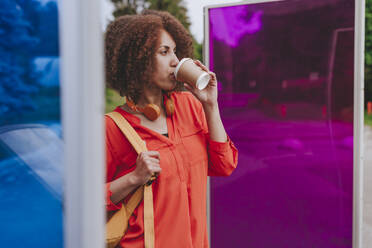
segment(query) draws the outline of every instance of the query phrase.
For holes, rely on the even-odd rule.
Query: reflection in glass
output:
[[[0,154],[0,247],[21,247],[54,248],[63,247],[63,215],[62,211],[63,195],[63,176],[62,160],[63,150],[60,117],[58,23],[58,9],[57,2],[53,0],[32,0],[28,1],[8,0],[1,0],[0,6]]]
[[[239,149],[239,161],[237,170],[228,178],[211,178],[211,247],[318,247],[351,247],[352,241],[353,132],[354,6],[354,0],[292,0],[213,8],[209,8],[209,65],[216,72],[219,82],[219,102],[226,130]]]

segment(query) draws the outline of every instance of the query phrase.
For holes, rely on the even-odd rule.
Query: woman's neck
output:
[[[154,104],[160,107],[160,109],[163,103],[163,91],[158,88],[148,88],[146,87],[143,91],[142,95],[141,96],[138,101],[137,105],[142,107],[147,105],[148,104]]]

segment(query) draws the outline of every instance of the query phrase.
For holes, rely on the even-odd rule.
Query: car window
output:
[[[61,151],[62,153],[62,142],[58,136],[54,132],[47,128],[39,128],[25,127],[5,132],[0,134],[0,139],[5,146],[26,165],[28,166],[30,170],[38,176],[41,182],[46,185],[57,198],[61,200],[62,192],[62,178],[63,172]],[[10,160],[14,160],[16,158],[10,158]]]
[[[63,143],[56,133],[47,127],[35,127],[32,125],[13,125],[0,128],[0,243],[0,247],[46,247],[63,247],[63,185],[62,181],[63,173],[63,168],[62,157],[63,151],[62,147]]]

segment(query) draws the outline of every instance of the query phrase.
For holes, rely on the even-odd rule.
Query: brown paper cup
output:
[[[211,78],[209,74],[201,69],[199,66],[197,66],[191,58],[183,58],[178,64],[176,68],[174,73],[177,80],[181,82],[187,83],[193,87],[202,90],[207,86]]]

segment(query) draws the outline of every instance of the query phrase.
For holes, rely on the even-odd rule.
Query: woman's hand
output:
[[[159,152],[155,151],[146,151],[138,155],[136,162],[136,167],[134,171],[116,179],[110,183],[110,189],[112,193],[111,197],[111,201],[116,204],[123,199],[129,194],[139,186],[143,185],[148,182],[152,175],[154,174],[156,175],[161,172],[160,163],[160,156]]]
[[[211,77],[211,78],[207,87],[202,90],[192,87],[189,85],[185,83],[184,85],[186,89],[187,89],[195,95],[204,106],[212,107],[217,105],[217,97],[218,97],[216,73],[209,71],[207,67],[200,62],[198,59],[193,62],[203,70],[207,72]]]
[[[153,174],[157,175],[161,172],[160,161],[160,156],[159,152],[155,151],[146,151],[139,154],[136,161],[136,169],[133,171],[132,175],[134,178],[136,184],[141,185],[142,185],[148,182]]]
[[[194,94],[199,100],[202,103],[206,118],[210,136],[211,140],[219,142],[227,142],[227,137],[226,132],[222,123],[219,111],[217,98],[218,96],[217,83],[216,74],[208,70],[208,68],[199,61],[196,59],[195,64],[208,73],[211,77],[208,85],[205,89],[201,90],[192,87],[185,83],[185,88]]]

